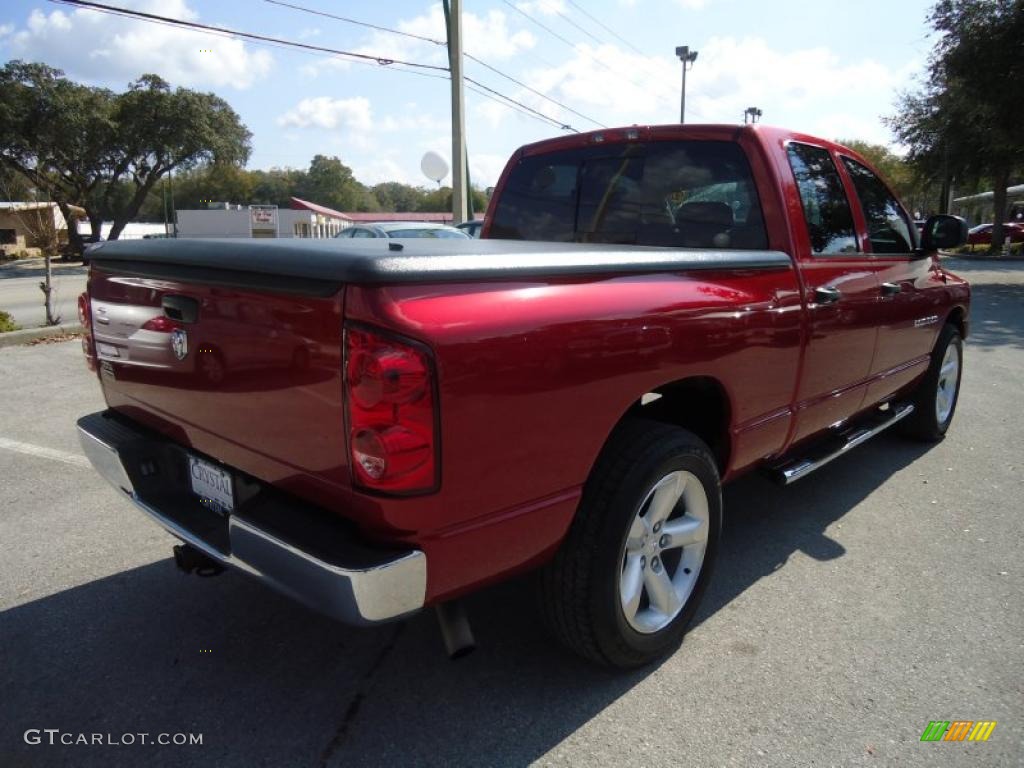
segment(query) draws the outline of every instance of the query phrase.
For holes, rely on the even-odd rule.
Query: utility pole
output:
[[[685,123],[686,74],[688,69],[691,68],[698,55],[698,51],[690,51],[689,46],[680,46],[675,49],[676,54],[680,59],[682,63],[682,78],[681,91],[680,114],[680,124]]]
[[[452,185],[453,191],[452,202],[453,224],[460,224],[468,219],[468,183],[465,130],[462,35],[461,16],[462,0],[445,0],[444,4],[447,18],[448,48],[451,83],[452,131]]]

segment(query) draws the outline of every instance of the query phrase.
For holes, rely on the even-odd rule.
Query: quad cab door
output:
[[[797,193],[788,195],[794,242],[799,253],[807,313],[808,335],[796,401],[795,424],[791,442],[798,441],[846,420],[862,409],[875,353],[878,319],[875,313],[879,287],[871,257],[865,253],[858,239],[850,200],[832,152],[823,146],[793,141],[785,146]]]
[[[874,312],[878,333],[876,348],[869,374],[871,378],[865,398],[865,406],[883,401],[924,373],[941,324],[943,291],[936,289],[944,285],[942,274],[932,256],[915,253],[917,237],[910,218],[897,199],[877,175],[860,162],[848,156],[840,155],[841,168],[849,177],[863,221],[861,234],[879,285],[878,303]]]

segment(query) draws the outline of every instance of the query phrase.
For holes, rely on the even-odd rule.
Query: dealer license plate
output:
[[[192,491],[197,495],[202,503],[218,512],[224,513],[233,512],[233,485],[230,473],[208,462],[193,456],[189,456],[189,466]]]

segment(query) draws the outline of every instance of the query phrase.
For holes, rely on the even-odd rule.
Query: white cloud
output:
[[[499,10],[490,10],[484,16],[464,11],[462,19],[464,51],[492,61],[509,58],[536,45],[536,38],[527,30],[510,31],[506,14]],[[365,43],[353,49],[357,53],[396,60],[411,61],[444,67],[448,64],[446,47],[432,42],[402,37],[382,32],[373,32]],[[443,11],[438,3],[432,6],[427,13],[411,19],[399,21],[396,28],[404,32],[431,40],[446,41],[446,36]],[[304,75],[315,76],[325,69],[346,70],[352,65],[352,60],[337,57],[324,59],[301,68]]]
[[[37,9],[32,11],[24,27],[13,32],[7,41],[11,58],[42,61],[65,70],[72,77],[119,85],[144,73],[156,73],[173,83],[189,86],[247,88],[258,82],[270,72],[273,59],[268,52],[251,48],[239,40],[109,15],[86,9],[79,9],[69,13],[59,10],[45,13]],[[140,10],[185,20],[195,20],[199,16],[182,0],[141,0],[123,4]]]
[[[335,99],[326,96],[302,99],[295,107],[279,117],[277,121],[281,127],[318,128],[330,130],[345,129],[360,133],[367,133],[373,128],[372,111],[369,100],[364,97],[356,97],[345,99]]]
[[[825,46],[780,52],[761,38],[714,37],[700,45],[700,56],[687,78],[687,122],[741,123],[744,108],[754,105],[763,109],[765,122],[832,137],[840,135],[885,143],[890,138],[879,118],[890,110],[893,95],[921,65],[914,61],[900,68],[888,67],[870,58],[853,61],[844,60]],[[521,77],[529,86],[605,124],[670,123],[678,119],[680,63],[674,56],[642,56],[613,45],[576,45],[574,55],[558,67],[534,69]],[[582,130],[595,127],[590,123],[523,89],[513,96],[547,115]],[[512,112],[508,108],[482,101],[474,106],[474,113],[493,130],[503,124]]]
[[[472,185],[484,188],[495,185],[509,158],[505,155],[486,153],[470,153],[469,161]]]
[[[14,32],[14,24],[5,24],[0,26],[0,38],[4,38]]]

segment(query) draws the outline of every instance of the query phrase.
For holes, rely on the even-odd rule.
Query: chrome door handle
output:
[[[898,284],[889,282],[881,283],[881,296],[893,296],[899,294],[901,291],[901,286]]]
[[[838,302],[842,298],[842,294],[840,290],[832,286],[825,286],[823,287],[817,287],[814,292],[814,297],[817,304],[830,304]]]

